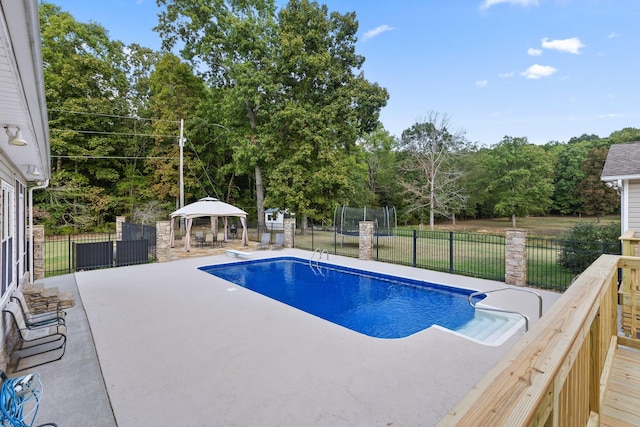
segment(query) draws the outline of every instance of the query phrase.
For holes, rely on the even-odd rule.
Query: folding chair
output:
[[[270,241],[271,237],[270,233],[262,233],[261,240],[261,242],[257,245],[257,249],[265,249],[269,248],[270,244]]]
[[[284,233],[276,233],[275,237],[275,241],[274,245],[272,245],[271,249],[283,249],[284,247]]]
[[[10,299],[16,302],[20,308],[27,327],[55,324],[64,324],[65,322],[66,312],[59,308],[59,303],[55,310],[49,310],[44,303],[35,307],[35,309],[39,311],[38,313],[31,313],[23,293],[20,290],[16,289],[12,294]]]
[[[21,310],[17,303],[13,301],[9,301],[4,308],[3,312],[8,314],[12,318],[17,331],[17,335],[21,342],[20,346],[14,350],[18,352],[15,372],[19,371],[59,360],[63,357],[66,349],[67,331],[66,325],[60,323],[56,324],[28,327],[20,311]],[[62,350],[60,356],[56,358],[24,367],[20,368],[20,362],[24,359],[29,359],[35,356],[51,352],[58,350]]]

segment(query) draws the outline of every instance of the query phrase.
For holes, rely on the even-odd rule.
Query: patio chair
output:
[[[16,289],[12,294],[10,299],[18,304],[26,325],[29,327],[56,324],[65,324],[66,312],[59,308],[59,304],[55,309],[51,310],[47,307],[45,307],[45,303],[37,305],[34,308],[38,313],[32,313],[30,310],[23,293],[20,290]]]
[[[4,308],[3,312],[9,314],[16,328],[18,337],[21,343],[15,350],[19,354],[15,363],[15,370],[16,372],[42,365],[59,360],[63,357],[66,349],[67,331],[66,325],[62,324],[57,324],[28,327],[25,322],[20,312],[20,308],[17,303],[13,301],[9,301]],[[24,359],[29,359],[35,356],[51,352],[57,350],[62,350],[61,354],[56,358],[33,364],[24,367],[20,367],[20,362]]]
[[[217,237],[212,233],[206,233],[205,236],[204,244],[210,247],[213,247],[215,243],[216,239],[215,237]]]
[[[198,246],[202,246],[205,242],[205,235],[203,231],[196,231],[195,234],[195,244]]]
[[[271,236],[270,233],[266,232],[268,233],[262,233],[261,240],[261,242],[257,245],[257,249],[266,249],[268,248],[270,244],[270,240]]]
[[[276,233],[275,237],[275,241],[274,245],[272,245],[271,249],[283,249],[284,247],[284,233]]]

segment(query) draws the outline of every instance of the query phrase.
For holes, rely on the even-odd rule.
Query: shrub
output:
[[[620,235],[620,223],[612,223],[605,225],[600,225],[593,223],[582,222],[574,226],[571,230],[560,237],[561,241],[561,248],[557,259],[558,264],[576,274],[581,273],[602,254],[620,254],[621,248],[619,239]]]

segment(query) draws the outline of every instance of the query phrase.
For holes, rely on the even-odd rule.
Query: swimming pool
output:
[[[323,263],[310,266],[308,260],[292,257],[280,257],[260,260],[254,260],[198,267],[203,271],[349,329],[375,338],[403,338],[435,325],[454,331],[466,331],[477,317],[475,310],[468,303],[468,297],[474,290],[454,287]],[[480,301],[485,297],[480,295],[475,301]],[[488,317],[484,313],[481,319]]]

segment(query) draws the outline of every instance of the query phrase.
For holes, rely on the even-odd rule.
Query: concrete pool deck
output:
[[[45,394],[36,423],[50,421],[65,425],[76,425],[63,417],[69,411],[84,411],[95,422],[83,425],[154,426],[287,426],[310,425],[345,426],[434,425],[507,351],[524,333],[520,332],[499,347],[485,346],[432,327],[403,339],[384,340],[364,336],[197,270],[198,266],[243,261],[222,255],[74,274],[81,303],[71,310],[81,326],[84,320],[89,336],[79,336],[78,329],[69,327],[69,353],[60,361],[41,367]],[[330,262],[368,270],[479,290],[502,288],[505,284],[395,265],[330,255]],[[69,402],[55,390],[65,382],[83,381],[73,363],[72,343],[77,339],[89,340],[81,361],[97,365],[90,376],[104,377],[102,392],[97,378],[96,387]],[[537,316],[537,299],[527,293],[492,293],[487,304],[523,311],[535,323]],[[287,256],[310,258],[307,250],[257,251],[252,258]],[[545,312],[560,295],[542,290]],[[56,285],[54,278],[43,281],[47,286]]]

